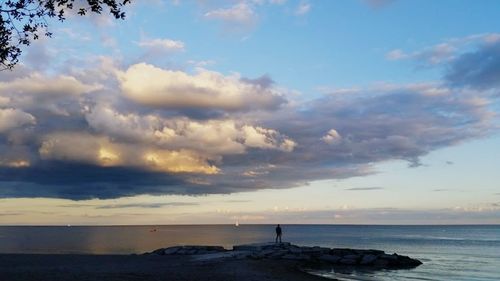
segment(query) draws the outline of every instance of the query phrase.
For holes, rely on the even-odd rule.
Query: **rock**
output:
[[[368,265],[373,263],[377,258],[377,256],[371,254],[367,254],[363,256],[360,262],[361,265]]]
[[[385,252],[381,250],[377,250],[371,249],[366,251],[368,252],[367,253],[378,256],[384,254],[385,254]]]
[[[361,256],[369,254],[377,256],[384,254],[386,252],[379,250],[375,250],[371,249],[367,250],[361,249],[357,249],[353,251],[355,252],[355,253]]]
[[[373,262],[373,266],[377,268],[386,268],[388,266],[389,262],[387,260],[383,259],[377,259]]]
[[[323,255],[318,258],[321,262],[322,261],[334,264],[338,262],[342,258],[339,256],[327,254],[325,255]]]
[[[174,246],[176,247],[171,247],[163,249],[160,249],[153,252],[154,253],[162,255],[189,255],[206,254],[213,253],[224,252],[227,250],[220,246]]]
[[[379,256],[379,258],[389,260],[397,260],[398,258],[396,254],[388,255],[390,254],[383,254]]]
[[[163,254],[166,255],[171,255],[176,253],[181,249],[183,248],[181,246],[177,246],[175,247],[170,247],[163,250]]]
[[[255,252],[253,254],[252,252],[249,256],[248,254],[248,258],[259,260],[265,257],[259,253]]]
[[[277,259],[282,257],[288,253],[288,250],[279,250],[277,251],[276,251],[269,255],[270,259],[271,258]]]
[[[144,253],[147,255],[151,255],[149,254],[156,255],[164,255],[164,250],[166,249],[162,248],[161,249],[157,249],[153,251],[150,253]]]
[[[333,249],[322,247],[301,247],[284,242],[286,243],[263,243],[239,245],[234,246],[232,250],[227,250],[220,246],[200,246],[194,245],[178,246],[158,249],[148,254],[161,255],[191,255],[193,260],[206,261],[220,259],[282,259],[308,262],[309,264],[320,263],[338,264],[354,266],[357,265],[368,266],[374,269],[403,269],[412,268],[423,264],[418,260],[409,257],[395,254],[387,254],[383,251],[378,250],[374,250],[338,248]]]
[[[276,252],[276,250],[272,249],[266,249],[268,250],[264,250],[258,253],[263,256],[267,256],[272,254]]]
[[[353,265],[357,264],[357,261],[353,259],[342,258],[339,262],[342,264],[347,265]]]
[[[398,256],[397,264],[395,266],[399,268],[412,268],[421,265],[422,263],[421,261],[414,259],[411,258],[407,256]]]
[[[302,255],[297,255],[287,254],[283,256],[282,255],[282,259],[293,260],[302,261],[309,260],[310,258],[309,256],[301,254]]]
[[[324,248],[316,246],[314,247],[301,247],[300,249],[302,253],[312,255],[319,255],[328,253],[331,250],[328,248]]]
[[[349,254],[351,255],[346,255],[341,258],[348,259],[349,259],[357,261],[361,258],[359,257],[361,256],[357,255]]]
[[[233,246],[233,250],[240,251],[260,251],[264,249],[275,248],[285,248],[290,247],[290,243],[286,242],[280,243],[275,243],[269,242],[271,243],[259,243],[249,244],[237,245]]]
[[[330,254],[340,256],[344,256],[348,255],[355,254],[353,250],[351,249],[340,249],[337,248],[330,250]]]

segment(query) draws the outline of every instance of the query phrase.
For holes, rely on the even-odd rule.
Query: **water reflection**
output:
[[[425,264],[411,270],[368,272],[331,268],[317,273],[343,280],[459,280],[475,281],[498,280],[500,273],[500,226],[366,226],[344,225],[283,225],[283,240],[306,246],[320,245],[327,247],[373,249],[379,249],[390,253],[395,252],[422,260]],[[275,240],[274,225],[241,225],[237,227],[233,225],[181,225],[177,226],[142,226],[64,227],[0,227],[0,253],[70,253],[103,254],[126,254],[147,252],[159,248],[177,245],[201,244],[206,245],[221,245],[229,249],[236,244],[271,241]]]

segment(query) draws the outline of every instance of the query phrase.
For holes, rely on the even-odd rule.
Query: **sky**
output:
[[[0,71],[0,225],[235,224],[255,223],[317,224],[500,224],[500,117],[500,32],[498,24],[499,1],[342,0],[336,1],[288,0],[170,0],[134,1],[125,8],[126,20],[116,20],[107,14],[82,17],[69,13],[66,22],[48,21],[53,38],[41,38],[24,50],[20,62],[12,71]]]

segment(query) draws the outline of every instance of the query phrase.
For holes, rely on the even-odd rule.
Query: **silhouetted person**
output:
[[[282,230],[279,224],[278,224],[275,230],[276,232],[276,236],[275,243],[278,243],[278,239],[279,239],[279,243],[282,243]]]

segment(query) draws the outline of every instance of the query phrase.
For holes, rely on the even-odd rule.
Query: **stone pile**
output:
[[[218,253],[229,251],[227,250],[221,246],[175,246],[173,247],[157,249],[149,254],[164,255],[201,255]]]
[[[234,246],[232,250],[227,250],[219,246],[181,246],[159,249],[151,253],[159,255],[191,255],[195,256],[200,260],[214,259],[219,258],[242,259],[244,258],[262,260],[269,259],[280,259],[301,261],[311,265],[319,265],[323,264],[370,267],[378,269],[397,269],[412,268],[423,264],[419,260],[410,258],[411,257],[395,254],[388,254],[380,250],[372,250],[358,249],[315,247],[298,246],[288,243],[261,243]]]

